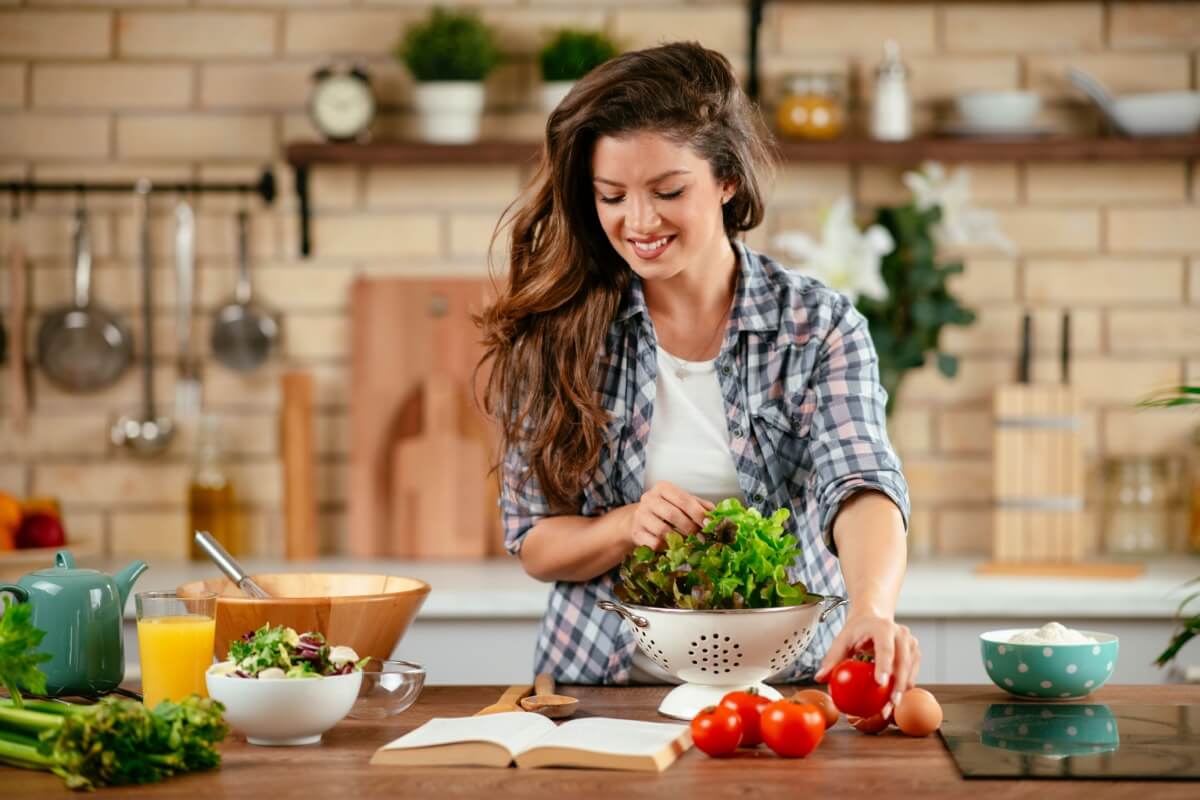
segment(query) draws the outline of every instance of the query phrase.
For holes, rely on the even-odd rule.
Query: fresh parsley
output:
[[[27,603],[15,603],[5,596],[3,613],[0,617],[0,681],[7,689],[17,710],[23,707],[20,687],[36,694],[44,694],[46,690],[46,677],[37,665],[50,660],[52,656],[35,651],[46,634],[31,623],[32,607]]]

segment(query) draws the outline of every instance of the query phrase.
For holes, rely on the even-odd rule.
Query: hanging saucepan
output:
[[[279,326],[274,316],[254,302],[249,274],[248,215],[244,209],[237,214],[239,267],[234,298],[216,311],[211,334],[211,344],[215,358],[227,367],[242,372],[249,372],[259,367],[270,357],[279,335]]]
[[[37,346],[39,363],[50,381],[63,390],[75,393],[94,392],[113,385],[132,361],[131,335],[123,322],[104,308],[92,305],[90,300],[91,264],[90,236],[86,210],[81,207],[76,211],[74,223],[74,304],[55,308],[47,313],[38,331]]]

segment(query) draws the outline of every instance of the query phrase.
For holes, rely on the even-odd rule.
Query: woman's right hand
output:
[[[635,504],[630,525],[630,539],[634,548],[644,545],[656,550],[660,548],[666,533],[674,530],[686,535],[698,532],[704,525],[707,512],[715,507],[713,503],[691,495],[669,482],[659,481],[641,496],[639,502]]]

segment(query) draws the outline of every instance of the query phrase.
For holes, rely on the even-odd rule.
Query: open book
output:
[[[434,718],[407,734],[381,747],[371,758],[370,764],[413,766],[483,766],[506,767],[515,762],[518,768],[565,767],[653,771],[662,772],[692,745],[689,727],[685,725],[596,717],[575,719],[559,725],[536,713],[506,712],[465,718]]]

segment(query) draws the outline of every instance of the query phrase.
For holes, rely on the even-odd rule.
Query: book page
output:
[[[433,718],[409,733],[383,746],[379,750],[413,749],[465,742],[479,741],[488,742],[501,746],[513,754],[527,749],[548,733],[554,731],[556,725],[544,716],[521,711],[460,718]]]
[[[689,728],[685,725],[598,717],[572,720],[547,733],[520,750],[513,750],[515,755],[533,747],[567,748],[616,755],[653,756],[667,747]]]

